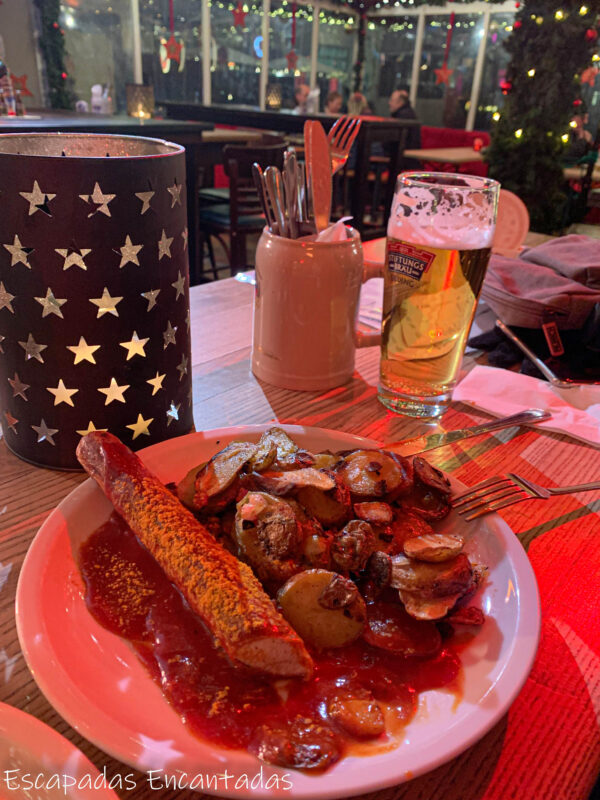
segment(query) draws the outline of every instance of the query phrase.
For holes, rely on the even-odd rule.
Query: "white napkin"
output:
[[[316,241],[321,242],[337,242],[344,241],[349,238],[345,223],[353,217],[343,217],[320,232],[316,238]]]
[[[550,411],[553,415],[551,420],[538,424],[541,428],[566,434],[596,447],[600,447],[600,385],[584,385],[566,389],[557,389],[547,382],[528,376],[499,368],[477,365],[458,385],[453,393],[453,399],[498,416],[506,416],[530,408],[538,408]]]

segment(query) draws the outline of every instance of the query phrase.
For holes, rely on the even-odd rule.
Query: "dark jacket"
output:
[[[420,149],[421,143],[420,125],[410,127],[408,130],[405,148],[408,149]],[[417,116],[410,102],[407,103],[393,112],[391,116],[396,119],[417,120]]]

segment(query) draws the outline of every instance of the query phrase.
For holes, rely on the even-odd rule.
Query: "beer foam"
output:
[[[481,193],[449,190],[446,186],[440,199],[440,190],[421,186],[400,187],[394,197],[387,232],[389,237],[403,240],[412,244],[442,249],[478,249],[491,247],[494,231],[495,208],[492,199]]]

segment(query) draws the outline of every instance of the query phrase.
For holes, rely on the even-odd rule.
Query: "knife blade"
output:
[[[467,428],[453,431],[427,434],[402,441],[383,445],[383,449],[405,456],[414,455],[459,441],[510,427],[529,424],[534,424],[551,419],[551,413],[540,409],[530,409],[510,416]]]
[[[308,120],[304,126],[305,150],[308,182],[311,195],[316,228],[318,233],[328,227],[330,222],[332,198],[332,185],[331,164],[329,144],[324,130],[320,122]]]

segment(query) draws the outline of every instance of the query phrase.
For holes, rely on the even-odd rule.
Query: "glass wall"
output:
[[[67,53],[67,70],[74,80],[74,89],[78,99],[91,104],[91,87],[97,83],[107,87],[113,110],[125,110],[125,83],[133,81],[133,38],[130,0],[88,0],[84,3],[65,0],[61,4],[61,24],[65,34],[65,45]]]
[[[355,55],[357,32],[357,25],[354,17],[348,14],[326,11],[321,11],[319,15],[317,67],[317,84],[320,90],[321,108],[323,110],[327,95],[331,91],[337,91],[342,94],[344,107],[353,88],[353,64]]]
[[[296,39],[293,49],[297,58],[295,67],[288,57],[292,50],[292,33],[294,25],[292,11],[293,4],[287,0],[272,0],[270,19],[269,65],[267,96],[276,90],[281,93],[281,108],[294,108],[294,86],[297,78],[308,84],[310,80],[311,47],[313,7],[308,5],[296,5],[295,23]]]
[[[493,115],[502,107],[504,98],[500,88],[500,83],[505,77],[509,56],[503,45],[512,30],[513,14],[494,14],[491,18],[486,46],[483,76],[475,119],[475,128],[489,130],[492,124]]]
[[[417,23],[416,16],[396,16],[388,18],[379,18],[369,20],[366,39],[364,75],[364,93],[375,113],[386,116],[389,112],[388,99],[393,90],[399,88],[409,88],[411,81],[413,58],[415,50]]]
[[[169,3],[162,0],[143,0],[139,5],[142,52],[143,83],[154,85],[155,98],[195,102],[202,102],[202,58],[201,35],[201,0],[173,0],[173,32],[171,28]],[[165,43],[173,36],[179,51],[179,61],[165,58]]]
[[[455,128],[465,128],[477,54],[483,34],[484,23],[482,14],[457,14],[453,29],[450,29],[449,15],[426,16],[416,107],[417,115],[424,125]],[[436,71],[443,67],[446,52],[448,70],[452,70],[446,83],[440,81],[440,74]],[[450,39],[448,51],[445,46]]]
[[[211,81],[213,103],[232,103],[255,106],[259,106],[259,81],[262,53],[262,21],[263,15],[261,3],[242,3],[240,14],[237,10],[237,4],[213,0],[211,8]]]

